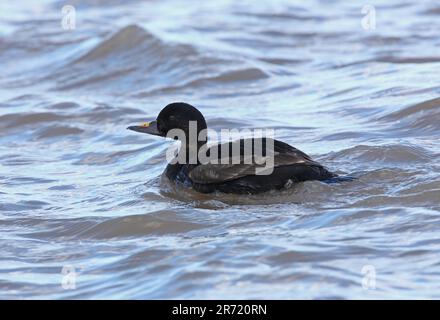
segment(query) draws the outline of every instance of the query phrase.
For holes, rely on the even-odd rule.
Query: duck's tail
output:
[[[351,176],[347,175],[343,176],[340,176],[335,174],[334,176],[330,178],[323,181],[324,182],[329,184],[336,183],[351,182],[357,180],[358,178]]]

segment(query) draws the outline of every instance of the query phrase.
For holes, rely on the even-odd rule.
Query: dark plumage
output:
[[[182,143],[178,156],[186,155],[180,163],[169,163],[165,171],[166,176],[172,181],[194,189],[203,193],[210,193],[216,191],[241,194],[248,193],[256,193],[288,187],[294,183],[310,180],[326,180],[336,177],[336,174],[330,172],[303,152],[283,142],[269,138],[257,139],[243,139],[213,146],[206,150],[206,155],[212,159],[218,159],[217,163],[203,161],[196,157],[190,162],[190,155],[196,155],[201,148],[206,148],[207,139],[205,137],[199,141],[189,140],[191,122],[198,133],[208,127],[203,116],[195,107],[185,103],[173,103],[166,106],[159,114],[156,120],[144,125],[127,127],[131,130],[165,137],[172,129],[181,129],[185,134],[185,138],[178,138]],[[271,173],[267,175],[256,174],[256,170],[262,170],[266,165],[261,163],[261,156],[272,156],[273,168],[268,169]],[[246,158],[245,155],[249,155],[248,146],[254,146],[250,154],[251,158]],[[273,146],[273,150],[269,147],[266,155],[266,146]],[[239,155],[232,152],[239,150]],[[232,155],[237,155],[233,162]]]

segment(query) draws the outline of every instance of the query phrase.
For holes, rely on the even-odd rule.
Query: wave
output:
[[[380,58],[375,59],[375,61],[379,62],[383,62],[397,64],[415,64],[432,63],[436,63],[440,62],[440,57],[431,56],[423,57],[399,57],[389,56],[385,56]]]
[[[206,225],[196,222],[186,221],[179,215],[171,211],[160,211],[143,215],[136,215],[113,218],[99,223],[91,228],[81,233],[79,236],[87,238],[101,238],[132,237],[142,235],[160,235],[185,233],[207,227]]]
[[[28,237],[40,239],[55,239],[59,238],[84,239],[96,239],[127,238],[141,236],[180,234],[209,227],[209,225],[200,222],[186,221],[182,216],[181,212],[177,213],[169,210],[163,210],[146,214],[130,215],[105,219],[94,217],[67,219],[50,219],[50,220],[35,218],[31,218],[15,220],[15,223],[25,225],[34,229],[44,229],[42,231],[27,233],[22,235]],[[0,225],[9,225],[9,220],[0,220]],[[10,208],[10,210],[16,210],[16,208]]]
[[[418,103],[388,114],[377,119],[378,121],[391,123],[392,127],[399,130],[406,131],[409,133],[424,133],[422,132],[430,133],[440,130],[440,122],[437,120],[440,119],[440,98],[436,98]]]
[[[269,77],[265,72],[234,57],[223,55],[213,55],[207,51],[202,52],[189,45],[178,43],[166,42],[137,25],[129,25],[117,31],[74,60],[64,66],[49,77],[56,81],[55,90],[92,89],[109,91],[113,94],[128,94],[134,96],[142,96],[160,93],[164,90],[169,91],[180,91],[197,87],[215,84],[222,85],[239,81],[255,81]]]
[[[75,63],[89,62],[121,54],[127,54],[136,49],[136,51],[145,49],[149,52],[145,52],[146,56],[149,53],[166,49],[167,44],[165,44],[153,35],[140,27],[136,25],[130,25],[121,29],[107,39],[103,40],[99,44],[76,60]],[[195,52],[189,47],[183,47],[186,51],[185,54],[194,54]],[[182,50],[182,46],[178,48]]]
[[[49,112],[37,112],[35,113],[13,113],[0,116],[0,122],[4,129],[9,129],[13,128],[21,130],[27,125],[33,124],[44,123],[50,123],[65,120],[69,117]]]
[[[354,161],[355,160],[361,163],[380,162],[384,164],[393,164],[400,163],[398,164],[413,163],[424,163],[433,159],[434,156],[427,150],[419,146],[411,145],[391,144],[393,145],[372,146],[364,145],[360,145],[337,152],[331,153],[326,159],[333,160],[342,159]]]

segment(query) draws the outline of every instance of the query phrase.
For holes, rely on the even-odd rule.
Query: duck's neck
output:
[[[200,139],[194,141],[194,139],[187,138],[186,141],[181,141],[181,145],[177,156],[181,164],[183,160],[185,164],[200,164],[199,157],[198,157],[200,149],[206,145],[207,143],[207,137],[199,137]]]

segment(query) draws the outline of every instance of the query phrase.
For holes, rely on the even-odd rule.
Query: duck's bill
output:
[[[138,132],[145,133],[153,135],[162,136],[162,134],[158,131],[157,126],[157,122],[155,121],[151,121],[153,122],[148,122],[138,126],[129,126],[127,129]]]

